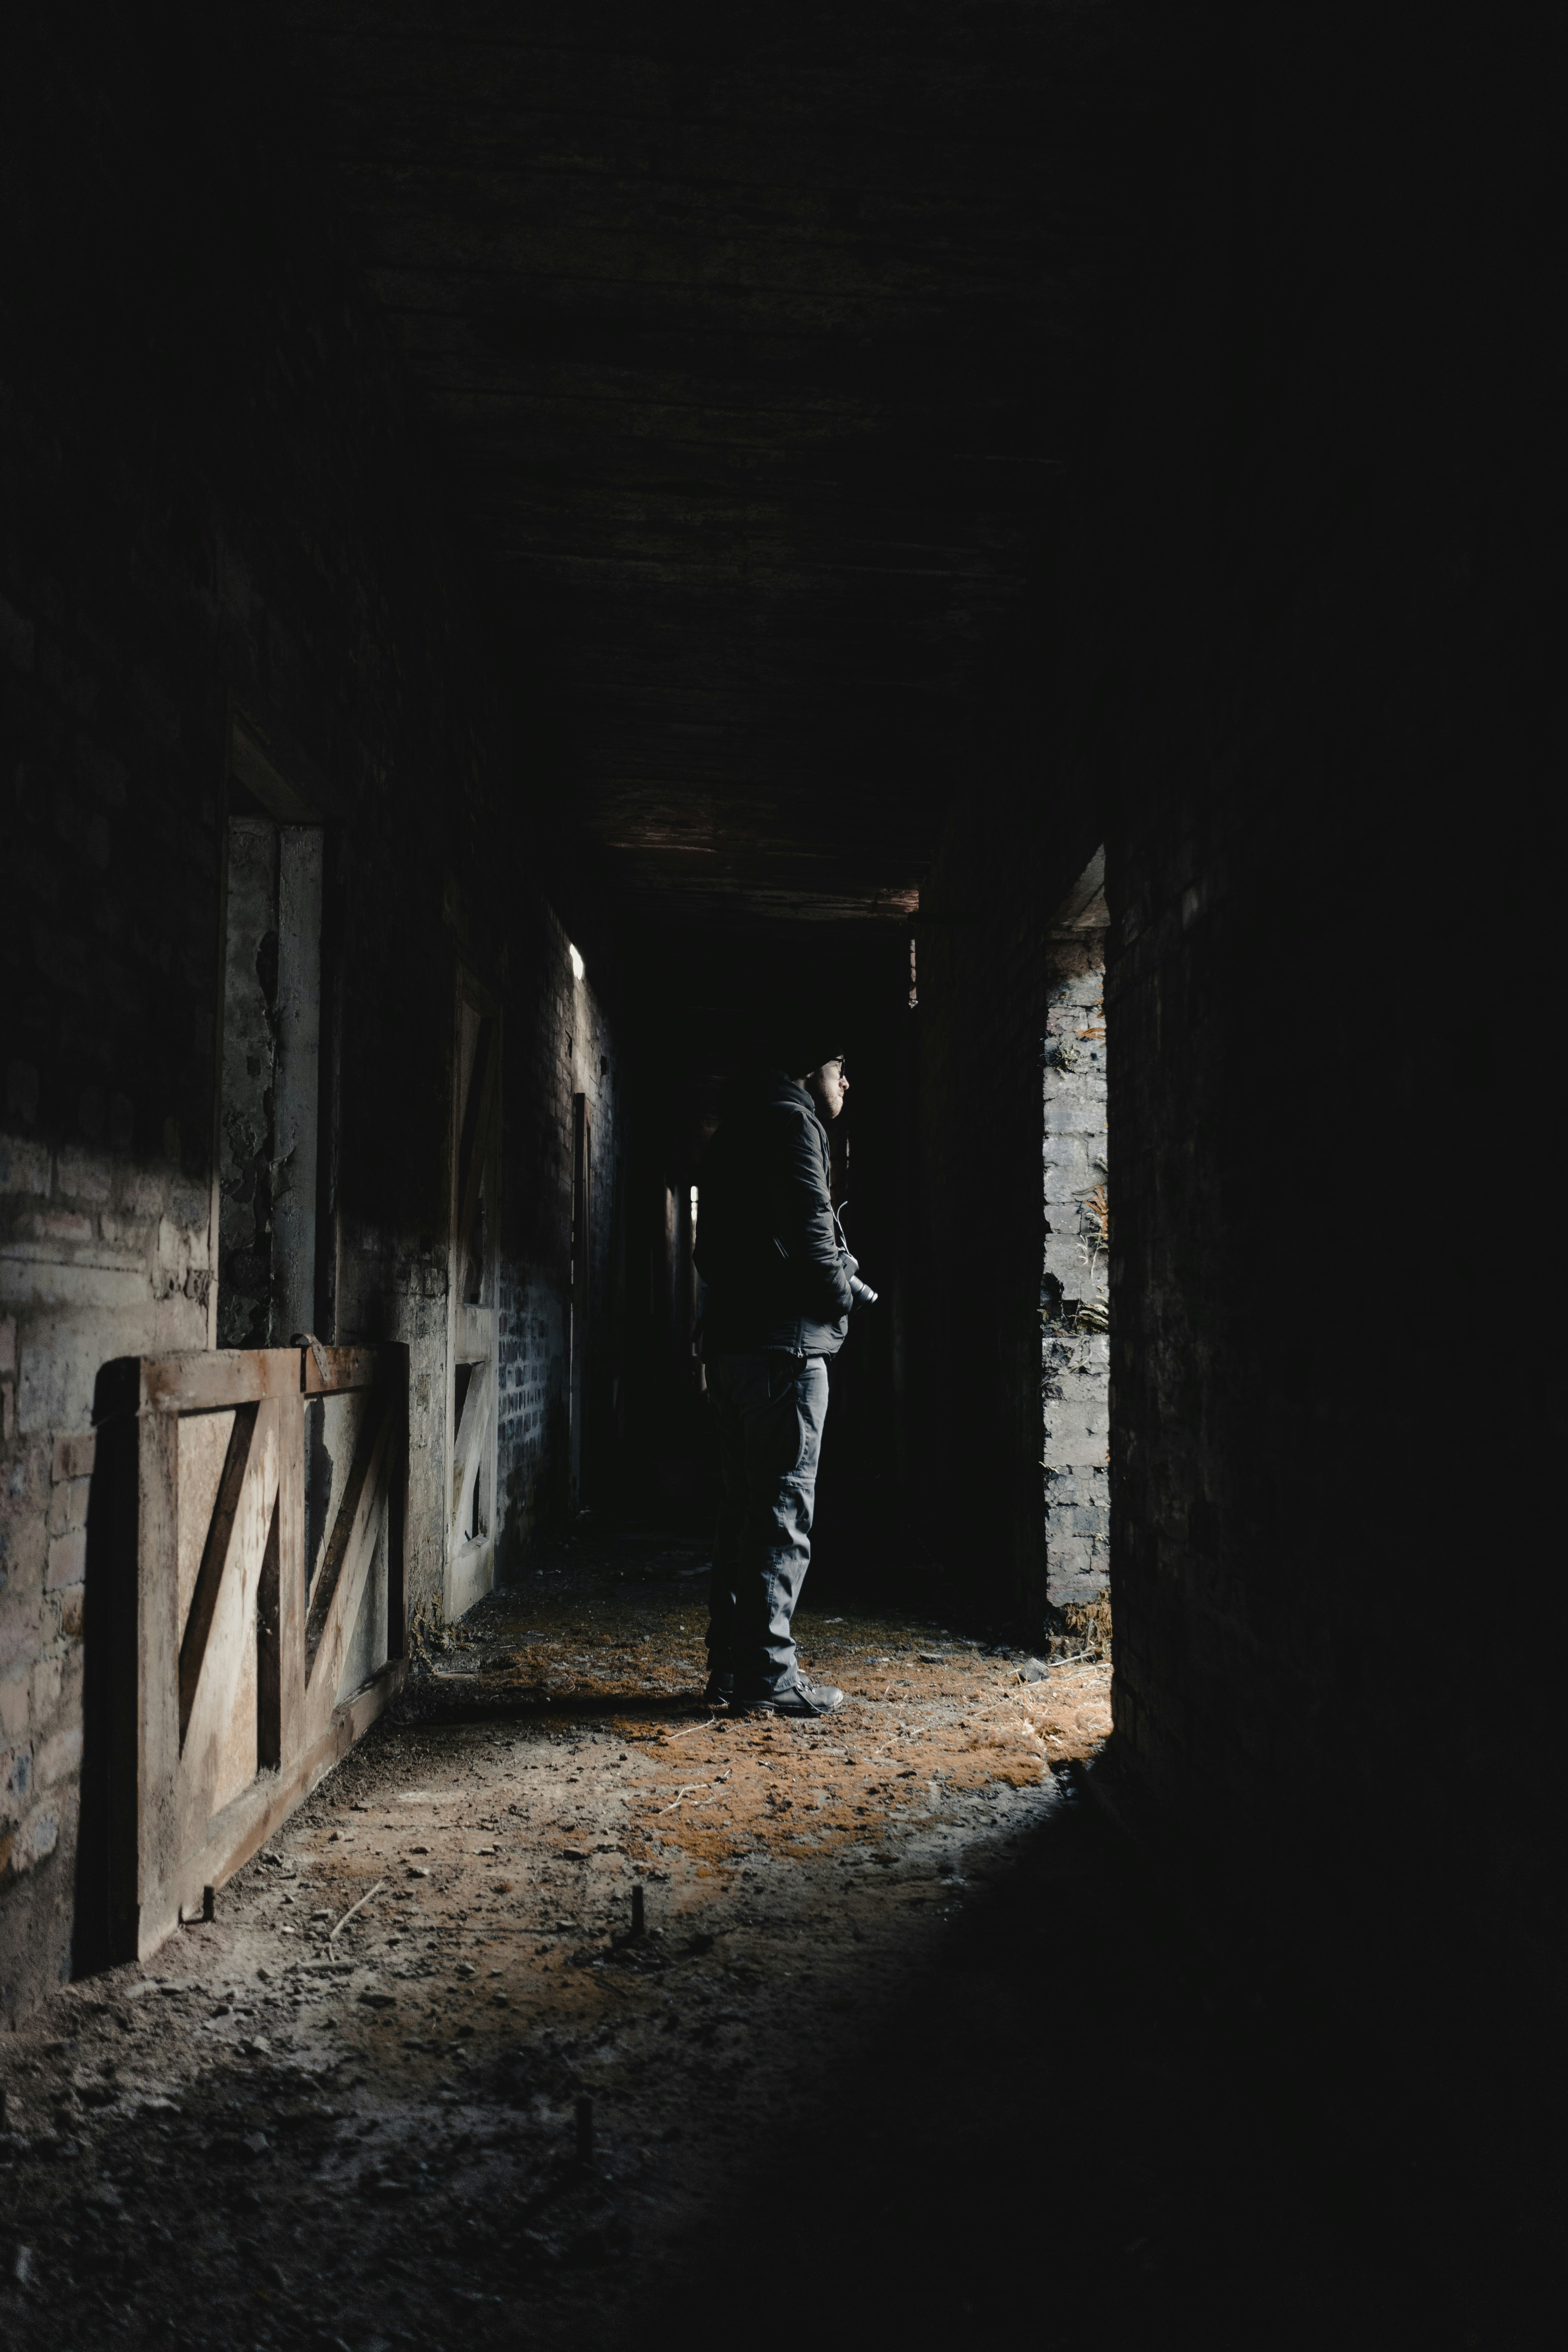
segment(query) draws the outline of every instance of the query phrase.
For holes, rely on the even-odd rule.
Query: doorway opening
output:
[[[224,878],[222,1008],[215,1179],[217,1251],[209,1343],[228,1349],[279,1346],[318,1328],[318,1193],[322,1071],[321,1010],[324,828],[253,739],[237,721],[232,730]]]

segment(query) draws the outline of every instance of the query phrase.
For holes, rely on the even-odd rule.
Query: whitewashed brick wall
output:
[[[1043,1058],[1043,1161],[1047,1230],[1042,1276],[1042,1375],[1047,1604],[1054,1610],[1098,1599],[1109,1583],[1109,1339],[1102,1326],[1108,1295],[1108,1257],[1096,1193],[1107,1185],[1107,1087],[1103,954],[1098,933],[1061,959],[1083,968],[1063,972],[1048,989]]]

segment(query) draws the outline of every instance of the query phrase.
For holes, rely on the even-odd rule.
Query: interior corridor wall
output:
[[[1115,1748],[1173,1819],[1226,1855],[1247,1904],[1282,1916],[1289,1948],[1397,2026],[1485,2014],[1487,2052],[1444,2055],[1445,2081],[1528,2084],[1562,2024],[1541,1867],[1560,1769],[1539,1643],[1509,1630],[1556,1622],[1555,1543],[1540,1543],[1551,1385],[1535,1315],[1508,1363],[1471,1339],[1459,1232],[1482,1169],[1530,1165],[1553,989],[1512,981],[1493,1001],[1489,873],[1499,857],[1527,898],[1541,838],[1551,581],[1542,486],[1561,479],[1541,175],[1556,134],[1541,94],[1560,82],[1561,40],[1538,18],[1405,41],[1290,8],[1235,22],[1172,186],[1185,186],[1127,354],[1118,443],[1119,591],[1105,633],[1118,649],[1111,879],[1112,1447],[1116,1556]],[[1509,1717],[1506,1803],[1464,1769],[1463,1700],[1495,1677]],[[1509,1501],[1481,1504],[1482,1464],[1504,1465]]]
[[[446,1379],[456,988],[460,967],[486,987],[502,1020],[500,1499],[503,1560],[561,1501],[572,1093],[594,1094],[602,1161],[618,1150],[613,954],[590,943],[585,983],[540,885],[531,832],[552,781],[549,743],[515,716],[527,679],[489,646],[483,597],[455,551],[442,485],[377,328],[363,317],[310,156],[287,143],[291,112],[232,26],[175,9],[151,20],[68,0],[7,20],[0,74],[5,239],[0,431],[6,529],[0,543],[0,1013],[5,1087],[0,1175],[0,2013],[22,2009],[72,1966],[85,1655],[92,1637],[94,1380],[111,1358],[211,1344],[226,829],[258,805],[235,764],[236,720],[322,835],[321,999],[321,1337],[401,1341],[411,1358],[407,1598],[426,1608],[440,1597],[451,1481]],[[595,1234],[595,1282],[610,1244]]]

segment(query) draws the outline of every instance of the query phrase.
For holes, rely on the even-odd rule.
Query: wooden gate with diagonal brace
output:
[[[407,1350],[389,1345],[214,1351],[128,1360],[121,1366],[119,1522],[113,1549],[118,1606],[100,1622],[114,1633],[109,1914],[117,1958],[145,1957],[256,1850],[376,1717],[405,1676],[402,1524],[406,1470]]]

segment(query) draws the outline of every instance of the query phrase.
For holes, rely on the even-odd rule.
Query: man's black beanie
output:
[[[843,1062],[844,1056],[841,1050],[822,1050],[820,1034],[814,1035],[808,1029],[804,1038],[787,1034],[776,1043],[773,1057],[776,1066],[783,1067],[791,1077],[799,1080],[814,1073],[827,1062]]]

